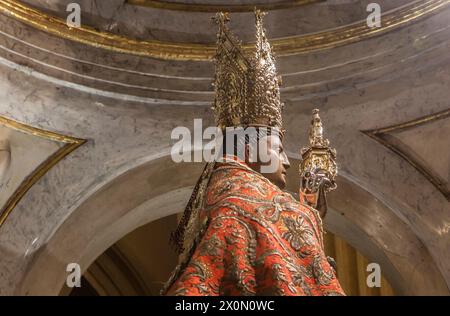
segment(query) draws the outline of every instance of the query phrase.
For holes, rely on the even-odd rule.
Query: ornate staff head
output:
[[[299,168],[301,180],[300,186],[300,190],[305,194],[317,193],[322,185],[326,193],[337,188],[335,180],[337,175],[336,150],[330,147],[328,139],[324,139],[323,134],[323,128],[318,109],[314,109],[312,113],[313,117],[310,128],[309,135],[309,146],[302,148],[301,151],[302,160]]]

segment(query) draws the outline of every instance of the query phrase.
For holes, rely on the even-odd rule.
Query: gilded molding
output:
[[[383,136],[387,135],[391,132],[396,132],[410,128],[416,127],[428,123],[441,119],[450,117],[450,109],[444,111],[399,124],[383,128],[363,131],[362,132],[388,148],[405,160],[421,173],[445,196],[448,201],[450,201],[450,191],[444,180],[442,179],[431,170],[427,168],[419,161],[413,157],[407,152],[385,139]]]
[[[38,29],[53,35],[95,47],[106,49],[111,51],[167,60],[186,61],[206,61],[212,59],[215,53],[215,44],[204,44],[167,42],[152,40],[142,41],[106,32],[98,31],[86,25],[79,28],[69,28],[63,19],[46,14],[14,0],[0,0],[0,13],[4,14]],[[277,56],[286,56],[333,48],[370,38],[395,30],[437,13],[450,4],[450,0],[424,0],[413,2],[396,10],[388,12],[382,16],[382,26],[378,28],[369,28],[364,21],[333,29],[312,34],[272,39],[271,43]],[[243,50],[251,50],[253,46],[252,42],[243,45]]]
[[[37,167],[38,168],[24,180],[8,200],[0,212],[0,227],[3,225],[9,215],[22,198],[33,185],[56,164],[80,146],[86,142],[85,140],[71,137],[40,129],[0,116],[0,124],[7,127],[21,132],[57,142],[65,144],[48,158],[42,164]]]
[[[260,10],[265,11],[284,9],[292,8],[318,2],[323,2],[327,0],[294,0],[272,3],[241,4],[230,4],[228,5],[196,3],[186,3],[150,0],[127,0],[127,3],[131,5],[151,7],[151,8],[169,10],[192,12],[207,12],[211,13],[222,12],[254,12],[255,7]]]

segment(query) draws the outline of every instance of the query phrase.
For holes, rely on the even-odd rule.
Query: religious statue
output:
[[[180,254],[180,261],[161,293],[165,295],[195,296],[200,295],[283,295],[290,296],[313,295],[344,295],[332,263],[324,252],[322,219],[315,207],[319,194],[333,188],[336,169],[332,170],[335,154],[322,139],[321,123],[316,112],[313,122],[310,151],[305,150],[305,180],[300,188],[300,203],[290,194],[282,190],[286,183],[286,170],[290,166],[282,145],[284,131],[282,127],[280,92],[279,88],[281,81],[276,72],[275,61],[262,24],[263,13],[255,10],[256,28],[256,43],[254,51],[246,53],[227,27],[228,14],[218,13],[214,19],[219,27],[217,39],[214,110],[217,126],[223,131],[222,150],[219,158],[207,164],[193,192],[176,231],[172,234],[172,241]],[[324,164],[324,169],[316,168],[315,162],[319,158]],[[326,165],[326,157],[333,159]]]

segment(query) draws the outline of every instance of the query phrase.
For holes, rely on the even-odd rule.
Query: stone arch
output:
[[[66,265],[71,262],[80,263],[83,272],[100,255],[118,240],[140,226],[160,218],[181,212],[204,165],[193,163],[173,163],[169,155],[152,160],[130,170],[112,180],[86,199],[60,226],[48,241],[36,254],[28,266],[24,277],[15,294],[28,295],[58,295],[65,282],[66,274]],[[391,284],[399,294],[448,294],[448,289],[442,276],[427,249],[407,225],[371,194],[342,176],[339,180],[339,190],[330,196],[330,209],[325,225],[330,231],[348,241],[352,246],[372,260],[380,264]],[[296,166],[299,162],[291,158],[294,167],[288,176],[289,191],[296,191]]]

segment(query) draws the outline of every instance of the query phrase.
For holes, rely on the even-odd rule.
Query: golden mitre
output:
[[[280,90],[281,78],[277,76],[274,56],[263,27],[262,19],[265,13],[255,9],[256,39],[255,49],[250,52],[246,52],[242,49],[240,41],[236,39],[227,26],[229,18],[227,13],[217,13],[214,19],[219,27],[217,35],[217,50],[215,56],[215,78],[214,82],[215,94],[214,104],[212,108],[215,112],[216,125],[222,129],[228,127],[267,126],[282,129],[282,119],[281,112],[284,104],[280,101]]]

